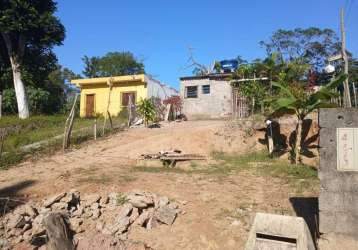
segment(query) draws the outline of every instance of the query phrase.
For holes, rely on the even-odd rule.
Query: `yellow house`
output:
[[[138,75],[132,75],[96,78],[80,79],[71,80],[71,83],[77,86],[81,90],[80,107],[80,117],[91,117],[95,114],[106,114],[107,106],[111,116],[117,116],[121,110],[127,106],[130,98],[134,104],[144,98],[156,97],[162,100],[174,95],[178,95],[178,92],[174,89],[144,74],[140,74]]]

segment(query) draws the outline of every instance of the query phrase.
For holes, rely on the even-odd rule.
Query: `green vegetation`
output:
[[[141,61],[137,60],[131,52],[108,52],[105,56],[101,57],[92,57],[84,56],[83,61],[85,65],[85,68],[83,72],[85,76],[90,78],[95,77],[105,77],[125,75],[141,74],[145,72],[144,69],[144,65]]]
[[[219,163],[206,165],[196,163],[191,165],[190,169],[183,169],[176,167],[172,168],[166,167],[149,167],[141,166],[133,167],[132,171],[136,172],[159,173],[194,174],[202,174],[216,177],[221,181],[225,181],[225,178],[237,171],[249,171],[259,176],[270,177],[277,178],[287,183],[296,187],[299,192],[313,187],[318,183],[317,170],[311,166],[301,164],[299,168],[294,167],[287,161],[268,157],[267,152],[258,152],[240,155],[238,154],[228,154],[221,152],[213,152],[212,157]]]
[[[298,164],[301,152],[301,148],[302,140],[301,136],[302,132],[302,124],[307,115],[318,108],[329,107],[333,106],[330,102],[331,98],[337,97],[337,93],[333,91],[343,82],[347,76],[341,75],[326,85],[321,87],[318,91],[314,92],[312,91],[308,91],[302,85],[284,84],[276,83],[272,84],[280,90],[279,94],[282,95],[271,103],[274,113],[278,113],[281,115],[286,113],[293,114],[297,117],[298,122],[295,131],[296,136],[295,145],[293,149],[294,155],[294,160],[295,164]]]
[[[150,121],[152,122],[155,120],[156,116],[156,109],[155,105],[151,99],[144,98],[146,99],[141,99],[141,100],[137,106],[137,111],[139,115],[143,118],[145,126],[147,127]]]
[[[27,155],[39,152],[52,152],[62,146],[62,135],[64,131],[64,125],[67,117],[63,115],[55,115],[53,116],[33,116],[28,119],[20,119],[14,116],[7,116],[0,119],[0,127],[6,135],[3,147],[3,153],[1,157],[1,167],[5,167],[19,162]],[[91,138],[93,138],[93,131],[94,119],[84,119],[76,118],[74,124],[73,133],[71,139],[71,143],[78,144]],[[127,121],[122,117],[113,117],[113,122],[115,125],[119,125]],[[30,148],[25,151],[23,147],[38,142],[45,142],[38,147]],[[97,121],[98,127],[98,131],[103,123],[103,118],[98,118]],[[98,137],[101,135],[98,132]]]
[[[61,45],[65,37],[65,29],[58,18],[54,14],[57,9],[56,3],[52,0],[44,0],[40,1],[28,0],[18,0],[16,1],[2,1],[0,7],[0,34],[0,74],[3,81],[8,75],[8,79],[1,86],[0,92],[10,85],[10,80],[12,80],[15,91],[19,116],[21,119],[29,117],[29,110],[28,99],[26,95],[25,86],[36,85],[44,89],[44,85],[47,85],[49,91],[55,85],[50,87],[47,83],[49,73],[56,68],[57,60],[52,50],[53,46]],[[53,97],[56,97],[56,91]]]

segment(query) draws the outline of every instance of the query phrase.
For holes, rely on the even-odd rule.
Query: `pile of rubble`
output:
[[[172,225],[179,213],[183,213],[179,208],[178,204],[170,201],[168,197],[162,196],[158,196],[153,193],[142,191],[133,191],[125,194],[117,193],[110,193],[104,196],[98,194],[82,195],[78,191],[72,190],[67,193],[61,193],[51,197],[39,203],[30,202],[26,204],[19,206],[13,211],[3,216],[0,226],[0,240],[0,248],[4,248],[8,245],[13,245],[23,241],[27,241],[33,245],[39,245],[43,244],[47,241],[46,230],[43,221],[50,213],[58,212],[62,213],[67,220],[70,230],[75,234],[81,233],[87,230],[93,229],[103,234],[112,236],[121,240],[126,240],[132,227],[144,227],[147,229],[151,229],[163,224]]]

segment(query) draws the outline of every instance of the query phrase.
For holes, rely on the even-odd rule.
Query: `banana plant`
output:
[[[137,111],[144,121],[145,127],[148,127],[149,121],[154,121],[156,116],[156,108],[152,100],[145,98],[146,99],[141,99],[141,100],[137,106]]]
[[[295,130],[296,136],[295,141],[295,145],[293,149],[294,155],[294,162],[296,165],[300,161],[302,133],[302,124],[307,115],[313,111],[319,108],[330,107],[336,106],[330,102],[331,99],[337,97],[337,94],[334,90],[346,79],[346,75],[342,74],[334,79],[326,85],[321,87],[318,91],[314,92],[310,92],[306,90],[301,87],[295,88],[289,85],[285,86],[285,85],[279,83],[273,82],[273,86],[278,88],[280,91],[280,97],[279,97],[271,102],[271,106],[273,109],[273,113],[281,115],[286,114],[292,114],[296,115],[297,119],[297,125]]]

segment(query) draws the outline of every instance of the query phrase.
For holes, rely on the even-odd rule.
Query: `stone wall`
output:
[[[229,82],[225,80],[203,79],[192,79],[190,80],[181,80],[180,95],[183,101],[183,113],[190,119],[218,118],[232,115],[232,88]],[[198,98],[186,98],[185,88],[188,86],[198,86]],[[210,94],[203,94],[202,89],[202,85],[210,85]]]
[[[320,160],[319,175],[321,186],[319,200],[319,227],[321,233],[335,233],[358,237],[358,171],[342,171],[337,169],[337,128],[358,128],[358,109],[320,109],[319,114],[320,138],[319,147],[320,145]],[[358,155],[351,155],[357,158]],[[354,167],[358,170],[358,166]],[[358,140],[356,144],[358,147]]]

